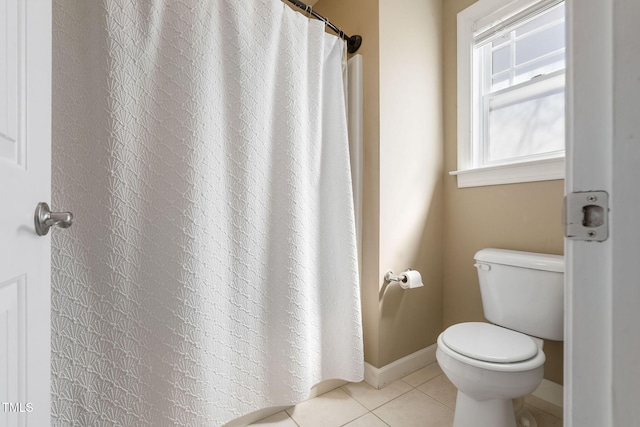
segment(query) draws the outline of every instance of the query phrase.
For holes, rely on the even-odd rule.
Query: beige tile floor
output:
[[[253,424],[253,426],[299,427],[421,427],[452,427],[456,396],[456,389],[442,372],[438,365],[434,363],[378,390],[363,382],[347,384],[339,388],[304,402]],[[562,427],[562,412],[560,408],[529,395],[525,400],[525,405],[533,414],[537,421],[539,427]]]

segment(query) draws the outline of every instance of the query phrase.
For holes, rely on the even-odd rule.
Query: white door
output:
[[[50,426],[50,236],[38,237],[34,229],[34,211],[39,201],[48,202],[50,197],[51,97],[51,0],[0,0],[0,211],[2,215],[0,222],[0,426]]]
[[[640,285],[640,136],[640,37],[637,29],[640,18],[640,2],[636,0],[567,0],[569,15],[569,46],[568,91],[567,192],[602,190],[609,192],[609,238],[603,242],[566,241],[565,253],[567,262],[566,283],[565,370],[565,427],[623,427],[640,425]]]

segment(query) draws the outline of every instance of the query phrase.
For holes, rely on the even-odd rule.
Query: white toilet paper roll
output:
[[[418,271],[414,270],[408,270],[402,273],[406,280],[401,281],[400,284],[402,288],[407,289],[415,288],[423,286],[421,275]]]

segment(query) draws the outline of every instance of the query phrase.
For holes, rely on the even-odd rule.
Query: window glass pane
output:
[[[492,74],[496,74],[506,70],[510,68],[511,59],[510,49],[510,45],[506,46],[493,51],[492,56]]]
[[[526,23],[522,25],[516,29],[516,36],[520,37],[525,34],[540,27],[551,23],[557,20],[564,20],[565,14],[565,8],[564,3],[562,3],[550,9],[537,16],[537,17]]]
[[[516,66],[562,49],[565,47],[565,27],[563,23],[550,27],[542,31],[537,32],[523,38],[516,42]]]
[[[489,140],[486,163],[494,163],[516,158],[560,151],[564,150],[564,88],[559,88],[537,97],[530,97],[505,103],[498,97],[491,99],[489,109]]]

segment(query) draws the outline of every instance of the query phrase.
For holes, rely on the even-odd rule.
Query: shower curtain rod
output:
[[[343,31],[338,28],[326,18],[314,11],[313,11],[312,7],[306,4],[299,0],[286,0],[301,9],[310,14],[319,20],[324,21],[325,25],[335,32],[336,34],[347,42],[347,51],[352,54],[358,50],[362,43],[362,37],[359,35],[354,35],[350,37],[346,35]]]

